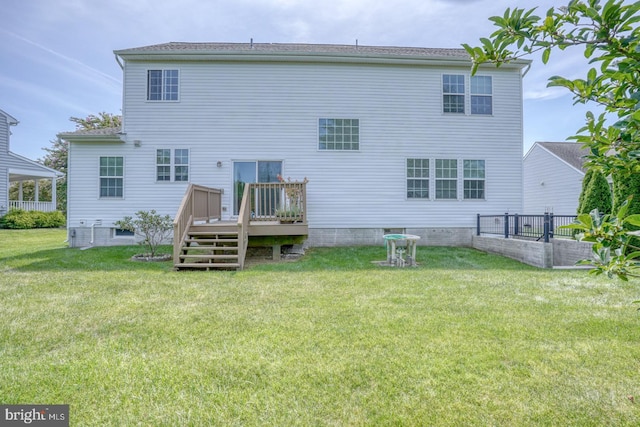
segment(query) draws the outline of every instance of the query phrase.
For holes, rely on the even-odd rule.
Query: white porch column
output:
[[[51,179],[51,191],[52,211],[58,210],[57,209],[57,199],[56,201],[57,194],[57,190],[56,186],[57,180],[55,177]]]
[[[34,180],[34,200],[36,203],[39,202],[39,180],[35,179],[37,180]]]
[[[19,181],[18,190],[19,190],[18,199],[19,202],[23,202],[23,181]]]

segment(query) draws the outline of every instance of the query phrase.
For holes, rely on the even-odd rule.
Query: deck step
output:
[[[196,246],[183,246],[182,245],[181,250],[185,251],[194,250],[199,250],[220,251],[236,251],[239,249],[238,246],[222,246],[202,245],[198,245]]]
[[[198,243],[200,244],[205,243],[236,243],[240,240],[238,238],[212,239],[203,238],[200,238],[196,239],[185,239],[185,242],[192,243]],[[213,246],[211,245],[206,245],[209,246]]]
[[[222,236],[237,236],[239,232],[235,231],[216,231],[212,230],[210,231],[190,231],[187,233],[191,236],[217,236],[215,235]]]
[[[187,238],[183,241],[175,268],[178,269],[184,268],[213,270],[234,269],[239,269],[241,265],[239,261],[239,241],[238,232],[234,229],[224,229],[224,227],[194,225],[187,233]]]
[[[236,269],[240,268],[240,263],[181,263],[175,266],[179,269],[182,268],[188,268],[209,269],[220,269],[231,268]]]
[[[195,259],[212,259],[210,260],[219,259],[238,259],[238,255],[236,254],[216,255],[194,254],[184,254],[179,256],[181,260],[182,259],[194,258]]]

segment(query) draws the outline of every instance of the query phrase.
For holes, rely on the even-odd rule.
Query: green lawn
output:
[[[0,404],[69,404],[72,426],[266,426],[373,426],[441,425],[446,426],[635,426],[640,424],[640,316],[632,302],[640,297],[639,281],[624,282],[589,276],[586,271],[554,271],[537,269],[470,249],[418,247],[418,268],[395,269],[378,267],[370,261],[385,259],[385,247],[317,249],[296,262],[256,265],[242,272],[174,272],[170,263],[144,264],[128,260],[140,247],[67,249],[62,230],[26,231],[0,231]]]

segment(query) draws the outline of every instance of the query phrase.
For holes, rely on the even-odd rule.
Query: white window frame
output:
[[[361,120],[358,118],[348,118],[322,117],[317,120],[317,147],[318,151],[339,152],[356,152],[360,151],[361,141],[361,128],[360,124]],[[323,142],[323,129],[327,128],[329,120],[334,122],[332,127],[344,131],[339,134],[334,134],[337,138],[330,142],[327,137]],[[344,148],[347,144],[350,148]],[[346,120],[350,123],[345,123]]]
[[[190,182],[191,176],[191,168],[190,164],[191,158],[190,149],[186,148],[169,148],[165,147],[156,149],[155,178],[156,183],[181,182]],[[185,150],[187,153],[187,163],[177,163],[176,156],[178,150]],[[166,151],[169,150],[169,163],[159,163],[159,151]],[[176,179],[178,175],[177,170],[182,167],[186,167],[187,180],[179,179],[181,180]],[[158,179],[160,175],[159,170],[160,167],[169,169],[168,179]],[[167,158],[164,155],[163,158]],[[167,176],[165,173],[163,176]]]
[[[442,73],[441,78],[441,110],[443,115],[464,116],[492,116],[494,111],[493,80],[493,76],[489,75],[477,75],[471,76],[467,74]],[[463,85],[462,92],[446,91],[447,86],[458,85],[460,84],[449,83],[445,84],[445,78],[454,77],[461,78]],[[463,111],[445,111],[455,104],[445,102],[446,97],[456,97],[464,99],[462,104],[456,103],[455,105],[462,106]],[[479,111],[478,106],[474,106],[474,100],[479,98],[488,99],[490,112]],[[479,79],[488,80],[489,84],[487,85],[478,86]],[[486,90],[488,85],[490,90]]]
[[[441,99],[442,103],[442,114],[465,115],[467,111],[466,101],[467,77],[463,74],[451,74],[447,73],[441,75],[441,87],[442,95]],[[445,84],[445,78],[449,78],[451,77],[462,78],[462,92],[445,91],[447,85],[451,87],[452,83]],[[457,98],[462,97],[462,111],[446,111],[448,104],[450,109],[453,104],[445,102],[445,97],[455,97]],[[455,84],[459,87],[459,82]],[[456,107],[461,104],[456,103]]]
[[[434,161],[435,186],[434,197],[437,200],[459,200],[459,191],[458,187],[459,179],[459,171],[460,163],[457,158],[436,158]],[[451,162],[455,162],[455,168],[448,167],[446,168],[438,168],[438,162],[444,162],[442,161]],[[447,191],[451,191],[455,191],[454,197],[439,197],[439,192]],[[440,183],[446,183],[444,182],[454,183],[453,188],[442,189],[444,188],[438,188]],[[448,172],[448,175],[453,172],[455,176],[438,176],[440,172]]]
[[[125,160],[123,156],[100,156],[98,160],[99,177],[98,182],[98,199],[124,199],[125,179],[124,181],[125,173]],[[109,159],[111,158],[118,159],[122,159],[122,175],[102,175],[102,159]],[[115,196],[107,195],[103,195],[103,179],[109,179],[120,180],[121,195],[113,195]],[[106,190],[108,191],[111,187],[107,185]],[[105,166],[109,168],[110,164]],[[115,167],[118,168],[117,164]],[[117,187],[112,187],[116,188],[117,191]]]
[[[464,200],[486,200],[486,161],[482,159],[463,159],[462,163],[463,173],[463,184],[462,194]],[[467,191],[471,192],[479,192],[478,188],[475,188],[467,190],[466,184],[472,182],[478,183],[482,182],[482,197],[467,197]],[[467,162],[481,162],[482,168],[481,169],[476,167],[467,169]],[[478,176],[477,172],[481,172],[482,176]]]
[[[180,99],[180,70],[175,68],[168,69],[159,68],[155,69],[147,69],[146,92],[146,100],[149,102],[178,102]],[[160,99],[152,99],[152,92],[151,87],[152,79],[151,72],[161,72],[160,80],[161,79],[159,86],[160,88]],[[176,78],[176,83],[169,86],[167,80]],[[169,96],[174,93],[174,91],[168,91],[167,88],[172,88],[175,86],[175,98]],[[176,76],[170,76],[169,73],[172,73],[175,72]]]
[[[486,75],[477,75],[473,76],[470,76],[470,80],[469,87],[470,94],[469,98],[470,106],[469,110],[471,115],[480,115],[489,116],[493,115],[493,77]],[[489,112],[477,112],[480,110],[474,110],[474,99],[489,99]],[[489,91],[486,90],[486,84],[481,86],[484,90],[474,90],[474,86],[473,82],[481,79],[488,79],[489,83]]]
[[[406,159],[405,166],[406,182],[406,198],[409,200],[429,200],[431,196],[431,181],[430,177],[431,171],[431,160],[428,158],[411,157]],[[415,196],[415,193],[425,190],[410,187],[410,181],[417,181],[426,182],[426,197],[421,197]],[[418,160],[421,165],[415,165]],[[415,176],[417,172],[420,176]],[[426,169],[424,166],[426,161]]]

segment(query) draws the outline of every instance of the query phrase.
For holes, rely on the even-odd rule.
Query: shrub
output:
[[[610,214],[612,211],[612,196],[609,184],[603,173],[595,169],[590,169],[585,176],[583,188],[580,198],[580,205],[577,214],[587,214],[596,209],[602,214]]]
[[[121,229],[132,231],[137,235],[142,237],[141,245],[145,245],[149,251],[149,255],[153,258],[156,254],[159,245],[171,236],[173,229],[173,219],[168,215],[162,216],[154,210],[149,211],[139,211],[135,213],[136,217],[134,220],[131,216],[126,216],[114,224]]]
[[[11,209],[5,216],[0,219],[0,228],[17,229],[50,228],[63,227],[66,222],[64,215],[59,211],[50,212],[34,211],[27,211],[20,209]]]

